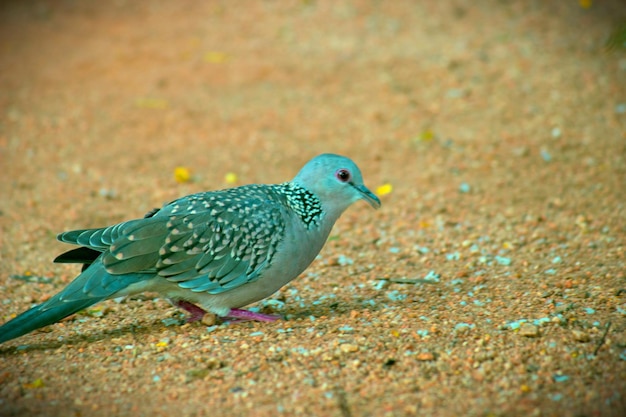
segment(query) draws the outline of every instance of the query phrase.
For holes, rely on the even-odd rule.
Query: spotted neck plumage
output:
[[[319,225],[323,216],[323,211],[321,203],[319,199],[316,195],[299,185],[290,182],[286,182],[278,185],[281,194],[283,194],[286,200],[287,205],[293,210],[309,230]]]

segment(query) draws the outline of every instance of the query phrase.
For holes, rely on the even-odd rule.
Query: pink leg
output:
[[[185,322],[189,323],[201,320],[207,312],[203,309],[197,306],[196,305],[185,300],[179,300],[172,300],[173,304],[177,307],[181,308],[190,313],[190,315]]]
[[[272,322],[280,319],[280,316],[257,313],[250,311],[242,309],[231,309],[225,318],[229,318],[234,319],[229,321],[251,321]]]

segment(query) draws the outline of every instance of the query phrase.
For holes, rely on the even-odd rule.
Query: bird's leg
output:
[[[227,319],[232,319],[231,322],[247,321],[251,321],[272,322],[280,319],[280,316],[258,313],[247,310],[241,309],[231,309],[228,313],[224,318]]]
[[[278,320],[280,316],[257,313],[248,310],[240,309],[231,309],[226,316],[222,317],[225,321],[234,322],[252,321],[271,322]],[[190,313],[190,316],[186,319],[186,323],[190,323],[202,320],[204,316],[207,312],[199,306],[185,300],[179,299],[175,300],[170,300],[173,304],[173,305]]]
[[[189,323],[201,320],[207,312],[203,309],[190,302],[180,299],[170,301],[176,306],[190,313],[190,316],[186,320],[187,323]]]

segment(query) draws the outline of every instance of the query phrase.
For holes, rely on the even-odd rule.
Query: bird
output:
[[[275,184],[252,184],[220,190],[200,192],[182,197],[149,212],[144,217],[130,220],[106,227],[68,231],[56,236],[59,241],[79,246],[58,256],[53,262],[84,264],[81,273],[58,293],[0,326],[0,343],[17,338],[42,327],[50,325],[104,300],[149,292],[159,293],[178,307],[190,313],[188,321],[200,320],[206,312],[231,321],[253,320],[270,322],[280,317],[246,310],[241,308],[270,296],[299,275],[313,262],[325,243],[336,221],[347,208],[359,200],[364,200],[377,210],[381,205],[380,199],[364,185],[362,174],[357,165],[347,157],[328,153],[319,155],[308,161],[291,181]]]

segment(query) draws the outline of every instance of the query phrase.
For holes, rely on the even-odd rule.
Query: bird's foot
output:
[[[281,316],[258,313],[242,309],[231,309],[226,316],[220,318],[223,320],[229,322],[259,321],[264,322],[272,322],[281,318]],[[185,300],[180,299],[170,301],[177,307],[187,311],[191,315],[186,319],[186,323],[190,323],[202,320],[207,313],[204,309],[192,303]]]
[[[190,323],[202,320],[207,312],[203,309],[192,303],[185,300],[172,300],[173,304],[178,307],[190,313],[190,316],[186,320],[187,323]]]
[[[275,315],[271,315],[253,312],[248,310],[240,309],[231,309],[225,317],[226,321],[233,322],[251,321],[272,322],[277,320],[282,317]]]

